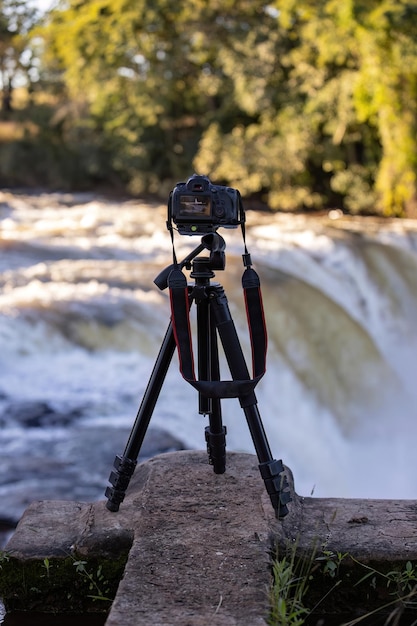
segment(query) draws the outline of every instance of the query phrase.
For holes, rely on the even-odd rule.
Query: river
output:
[[[32,499],[90,499],[102,498],[114,455],[122,452],[169,320],[168,295],[154,286],[153,278],[172,261],[171,239],[165,227],[166,207],[149,201],[115,199],[84,194],[10,192],[0,191],[0,330],[1,342],[0,365],[0,520],[14,524]],[[417,458],[414,450],[417,427],[417,221],[346,217],[336,212],[323,216],[268,214],[247,211],[247,238],[254,265],[261,278],[269,338],[267,372],[257,388],[258,404],[272,452],[292,469],[298,494],[331,497],[417,498]],[[167,450],[178,441],[188,448],[204,448],[205,417],[199,415],[196,391],[179,376],[177,357],[173,359],[151,421],[152,427],[168,434]],[[224,285],[245,354],[250,350],[240,282],[243,250],[240,230],[222,230],[226,245],[226,270],[216,272],[216,279]],[[228,450],[254,452],[253,443],[237,400],[222,403]],[[175,235],[176,254],[182,259],[200,242],[199,238]]]

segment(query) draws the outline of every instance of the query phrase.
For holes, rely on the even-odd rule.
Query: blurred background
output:
[[[0,465],[1,529],[11,529],[29,502],[36,499],[95,499],[103,496],[114,455],[122,452],[169,319],[168,299],[152,282],[172,258],[170,238],[165,226],[167,197],[174,184],[196,172],[241,190],[247,212],[248,244],[262,282],[269,337],[268,372],[258,387],[259,407],[274,455],[292,468],[298,494],[343,497],[417,498],[416,436],[417,295],[416,148],[417,104],[417,9],[414,1],[236,1],[98,0],[41,3],[5,0],[0,1],[0,338]],[[175,357],[154,415],[147,453],[182,448],[204,448],[205,417],[199,416],[196,392],[180,378]],[[246,354],[249,348],[240,283],[242,243],[239,231],[226,231],[226,270],[216,274],[226,291]],[[228,449],[255,452],[238,401],[224,402],[224,420],[228,428]],[[185,257],[199,242],[198,238],[176,236],[177,254]]]
[[[208,173],[214,181],[232,183],[256,206],[279,210],[311,210],[338,208],[354,214],[412,215],[416,198],[416,73],[417,9],[413,0],[357,0],[350,2],[296,0],[268,2],[186,0],[180,3],[169,0],[126,0],[0,1],[0,87],[2,91],[0,179],[1,185],[42,185],[73,190],[100,186],[136,194],[153,193],[165,199],[172,186],[191,172]]]

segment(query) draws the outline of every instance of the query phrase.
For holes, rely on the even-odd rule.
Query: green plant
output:
[[[417,584],[417,570],[409,560],[402,571],[395,570],[390,572],[386,575],[388,580],[387,587],[390,587],[392,582],[396,587],[396,593],[403,595],[412,591],[416,592]]]
[[[271,608],[269,626],[302,626],[311,615],[317,612],[318,607],[343,583],[347,583],[349,589],[368,583],[368,590],[383,591],[384,587],[392,598],[385,602],[381,602],[376,608],[366,611],[361,616],[343,624],[343,626],[354,626],[375,615],[385,613],[384,626],[398,626],[403,612],[417,609],[417,567],[410,560],[402,567],[386,572],[379,571],[369,564],[363,563],[348,553],[335,552],[322,546],[322,550],[318,556],[313,548],[310,554],[298,555],[296,542],[287,549],[283,557],[277,556],[273,564],[273,586],[271,592]],[[341,564],[348,560],[350,561],[348,569],[341,571]],[[352,569],[351,565],[356,565],[356,583],[352,577]],[[315,603],[312,609],[309,605],[314,595],[315,587]],[[332,581],[330,588],[326,588],[326,579]],[[367,571],[360,577],[360,569]],[[320,592],[318,601],[317,588]],[[417,618],[412,624],[417,625]]]
[[[105,580],[102,570],[102,566],[99,565],[96,572],[92,572],[87,569],[87,561],[76,560],[72,563],[76,568],[76,572],[80,574],[84,578],[85,578],[89,585],[89,589],[92,593],[87,596],[94,600],[102,600],[109,601],[113,600],[109,597],[109,582]]]
[[[285,558],[275,562],[273,566],[274,585],[271,593],[272,597],[272,609],[269,623],[274,626],[299,626],[303,624],[307,611],[303,604],[304,591],[303,590],[303,584],[306,580],[295,576],[292,567],[291,563]]]
[[[308,591],[308,587],[314,563],[315,551],[306,559],[297,555],[297,542],[287,547],[286,553],[282,558],[278,555],[273,564],[273,585],[271,591],[271,611],[269,621],[270,626],[301,626],[304,622],[310,611],[304,606],[304,601]]]
[[[409,561],[406,563],[404,568],[400,570],[398,569],[392,570],[386,573],[380,571],[351,557],[353,561],[361,567],[366,569],[367,573],[358,581],[355,584],[356,587],[371,577],[371,584],[374,588],[376,585],[377,577],[385,579],[387,588],[395,588],[391,593],[391,595],[395,595],[400,600],[403,596],[408,595],[412,592],[417,593],[417,568]]]
[[[358,581],[354,584],[357,586],[370,579],[370,586],[376,589],[378,579],[382,579],[385,583],[387,589],[392,588],[391,594],[393,599],[366,615],[345,624],[342,626],[354,626],[367,617],[381,611],[393,608],[385,623],[386,626],[396,626],[400,623],[400,619],[405,610],[415,609],[417,605],[417,568],[408,560],[404,568],[392,570],[386,573],[380,571],[351,557],[354,562],[361,567],[366,569],[367,573]],[[412,623],[417,625],[417,619]]]
[[[51,566],[50,562],[48,558],[44,558],[42,566],[45,568],[46,572],[46,576],[49,580]]]
[[[9,561],[10,559],[10,557],[8,553],[4,551],[0,550],[0,571],[2,568],[3,564]]]
[[[348,553],[343,553],[338,552],[336,553],[330,550],[324,550],[321,556],[316,557],[315,562],[323,562],[324,566],[323,565],[322,573],[331,577],[331,578],[335,578],[339,573],[339,569],[342,562],[347,556],[348,558]]]

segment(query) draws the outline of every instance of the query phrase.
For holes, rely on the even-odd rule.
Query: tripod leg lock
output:
[[[226,468],[226,437],[227,431],[226,426],[222,426],[221,432],[217,433],[213,433],[208,425],[205,429],[205,438],[207,445],[207,451],[209,459],[209,464],[213,465],[213,469],[216,474],[221,474],[225,472]]]
[[[108,499],[106,506],[107,509],[113,512],[118,512],[121,503],[124,499],[126,490],[136,467],[138,461],[117,455],[115,458],[113,468],[109,478],[112,487],[106,487],[105,495]]]
[[[291,496],[284,466],[281,460],[272,460],[270,461],[259,464],[259,469],[265,484],[266,489],[270,497],[272,505],[275,510],[277,518],[284,518],[288,513],[288,509],[287,505],[291,500]]]

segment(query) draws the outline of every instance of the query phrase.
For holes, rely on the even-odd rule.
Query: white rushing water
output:
[[[121,453],[169,320],[168,294],[157,289],[152,280],[172,259],[170,237],[165,228],[165,208],[144,202],[108,200],[88,194],[16,194],[0,192],[1,257],[0,262],[0,394],[1,496],[4,509],[18,492],[20,505],[44,494],[36,480],[39,465],[47,466],[56,484],[55,499],[66,497],[65,486],[59,482],[60,472],[75,468],[104,489],[108,475],[84,460],[101,449]],[[414,446],[417,424],[415,371],[417,364],[417,222],[410,221],[270,215],[248,212],[248,243],[253,262],[261,278],[269,338],[268,371],[257,388],[259,408],[274,457],[281,458],[293,470],[297,492],[303,495],[350,497],[417,498],[417,464]],[[180,376],[175,356],[150,423],[174,434],[190,448],[204,448],[205,417],[199,415],[196,393]],[[216,279],[223,284],[246,354],[249,346],[240,284],[242,243],[239,231],[221,231],[227,243],[225,272],[216,272]],[[243,415],[236,399],[223,402],[228,450],[255,451]],[[29,428],[19,420],[20,407],[33,402],[45,403],[63,418],[61,423],[49,423],[40,428]],[[182,258],[199,243],[198,237],[175,237],[178,257]]]

